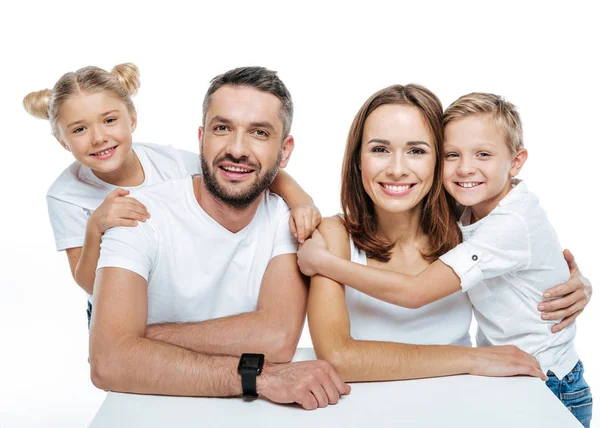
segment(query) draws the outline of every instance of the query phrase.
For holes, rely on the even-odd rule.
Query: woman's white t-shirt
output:
[[[352,338],[356,340],[366,340],[385,341],[410,344],[439,345],[452,345],[471,346],[469,331],[472,315],[471,303],[465,293],[456,293],[418,309],[409,309],[397,306],[377,299],[347,286],[345,289],[346,303],[350,319],[351,333]],[[351,262],[367,265],[367,260],[366,254],[355,246],[354,242],[350,238]]]

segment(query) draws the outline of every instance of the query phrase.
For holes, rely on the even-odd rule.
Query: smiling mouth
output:
[[[399,185],[401,184],[395,185],[384,183],[380,183],[381,186],[386,189],[392,192],[402,192],[408,190],[414,186],[416,184],[405,184]]]
[[[479,186],[484,183],[482,182],[455,182],[456,185],[462,188],[467,189],[471,189]]]
[[[104,156],[109,154],[116,149],[117,146],[115,146],[105,150],[90,154],[92,155],[90,156]]]
[[[219,168],[225,171],[225,172],[237,174],[248,174],[254,172],[255,170],[250,168],[239,166],[231,166],[227,165],[229,166],[219,166]]]

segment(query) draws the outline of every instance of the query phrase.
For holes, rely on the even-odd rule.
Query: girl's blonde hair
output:
[[[126,105],[131,116],[136,118],[136,110],[131,98],[140,86],[139,70],[133,63],[125,63],[116,66],[109,72],[94,66],[85,67],[73,72],[66,73],[57,81],[52,90],[48,89],[30,93],[24,97],[23,102],[26,111],[36,117],[50,120],[52,134],[57,137],[59,135],[57,123],[62,105],[71,97],[81,94],[90,94],[108,90]]]

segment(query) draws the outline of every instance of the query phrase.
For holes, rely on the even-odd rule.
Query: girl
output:
[[[134,64],[120,64],[110,72],[94,67],[87,67],[63,75],[53,88],[31,93],[24,98],[25,109],[34,116],[50,120],[53,135],[64,148],[72,153],[76,161],[65,170],[52,185],[47,194],[48,209],[58,251],[66,250],[72,274],[76,282],[88,295],[92,294],[102,235],[107,229],[117,226],[133,227],[151,217],[146,207],[134,198],[127,197],[129,189],[150,185],[200,172],[200,162],[197,154],[162,145],[132,143],[132,135],[137,123],[137,114],[131,98],[140,86],[139,71]],[[291,207],[290,229],[301,243],[314,229],[322,218],[311,199],[287,173],[280,171],[270,189],[284,197]],[[91,314],[91,305],[88,298],[88,326]]]

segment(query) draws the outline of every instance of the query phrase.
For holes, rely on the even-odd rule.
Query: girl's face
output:
[[[363,187],[376,207],[387,212],[406,212],[418,206],[431,188],[433,182],[436,161],[434,137],[429,130],[420,111],[412,106],[389,104],[378,107],[367,118],[364,126],[361,149],[361,171]]]
[[[119,169],[131,151],[132,143],[132,134],[136,125],[136,119],[130,115],[126,105],[107,91],[89,94],[82,94],[69,98],[61,107],[58,122],[59,135],[57,138],[63,147],[71,152],[77,161],[95,171],[103,173],[109,173]]]

